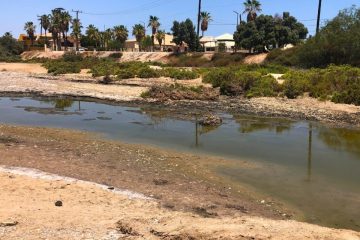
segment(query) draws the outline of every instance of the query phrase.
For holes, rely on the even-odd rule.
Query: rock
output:
[[[202,118],[199,122],[200,125],[207,126],[218,126],[222,124],[222,120],[219,116],[215,115],[214,115],[210,114],[212,115],[207,115]]]
[[[19,223],[16,221],[10,221],[8,222],[0,222],[0,227],[10,227],[15,226]]]
[[[111,186],[110,187],[109,185],[108,190],[114,190],[115,188]]]
[[[154,179],[153,181],[155,185],[164,185],[168,184],[168,180],[162,179]]]
[[[55,204],[56,207],[62,207],[63,206],[63,202],[61,201],[56,201]]]

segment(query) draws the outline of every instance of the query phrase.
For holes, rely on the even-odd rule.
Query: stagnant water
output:
[[[223,156],[235,159],[245,160],[257,164],[255,168],[241,168],[242,164],[230,167],[218,167],[215,174],[219,174],[230,179],[235,183],[246,184],[265,194],[276,198],[292,205],[303,212],[307,221],[327,226],[360,230],[360,131],[340,128],[333,128],[314,123],[241,116],[223,115],[224,121],[223,125],[217,128],[204,128],[199,126],[193,121],[176,120],[168,116],[164,117],[160,112],[150,108],[138,108],[122,106],[116,106],[93,102],[83,102],[68,100],[43,100],[28,98],[0,98],[0,123],[75,129],[80,130],[99,132],[110,138],[125,141],[139,143],[146,143],[179,150]]]

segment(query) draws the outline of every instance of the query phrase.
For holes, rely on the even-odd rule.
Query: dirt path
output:
[[[161,207],[154,201],[134,198],[130,199],[127,195],[112,191],[91,183],[64,179],[33,170],[5,168],[1,167],[0,172],[0,199],[1,203],[0,210],[0,234],[0,239],[20,239],[24,240],[41,239],[71,240],[82,239],[149,239],[261,239],[333,239],[356,240],[360,239],[360,233],[344,230],[336,230],[293,221],[279,221],[247,216],[241,217],[205,218],[189,213],[168,210]],[[55,201],[61,201],[62,207],[55,207]]]
[[[25,73],[5,72],[0,72],[0,92],[15,93],[36,93],[44,96],[59,95],[64,95],[84,97],[88,97],[118,101],[131,101],[140,99],[140,94],[148,89],[146,87],[115,85],[104,85],[93,83],[81,82],[74,82],[63,80],[51,80],[37,77],[33,77]]]
[[[12,72],[25,73],[42,74],[46,74],[48,70],[41,66],[41,64],[35,63],[1,63],[0,61],[0,71],[5,72]]]

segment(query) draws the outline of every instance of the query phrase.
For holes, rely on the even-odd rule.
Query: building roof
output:
[[[219,36],[215,38],[217,41],[234,41],[233,35],[228,33],[226,33],[224,34]]]
[[[204,36],[202,37],[201,37],[199,41],[201,42],[199,43],[217,42],[216,41],[215,37],[211,36]]]

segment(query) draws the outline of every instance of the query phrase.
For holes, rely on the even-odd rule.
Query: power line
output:
[[[163,3],[161,2],[165,0],[156,0],[154,1],[140,5],[136,7],[131,8],[124,10],[116,12],[100,13],[89,12],[85,12],[82,14],[91,15],[104,16],[117,15],[121,15],[130,14],[133,12],[138,12],[140,11],[152,9],[163,5],[175,0],[167,0],[167,2]]]

